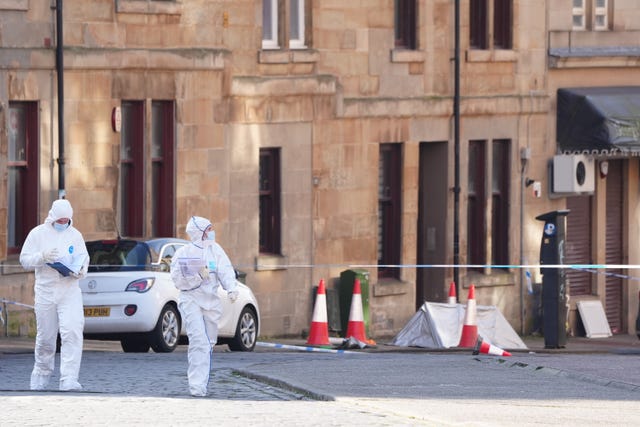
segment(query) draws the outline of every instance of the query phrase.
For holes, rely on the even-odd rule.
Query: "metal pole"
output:
[[[521,160],[521,176],[520,199],[520,252],[520,261],[521,265],[524,265],[524,234],[523,230],[524,224],[524,201],[526,182],[525,174],[526,168],[526,160]],[[524,288],[526,281],[526,271],[523,267],[520,272],[520,291],[519,295],[520,303],[520,334],[524,337],[525,325],[524,292]]]
[[[64,168],[65,164],[64,135],[64,79],[63,42],[63,0],[57,0],[56,5],[56,60],[57,82],[58,100],[57,98],[58,112],[58,157],[57,161],[58,165],[58,198],[65,198],[66,194],[65,185],[65,172]]]
[[[453,102],[454,124],[454,210],[453,250],[454,279],[456,290],[456,295],[460,296],[459,275],[459,270],[457,266],[459,265],[459,209],[460,187],[460,144],[459,140],[460,126],[460,4],[459,0],[454,0],[455,17],[454,22],[455,33],[454,37],[455,41],[454,64],[454,98]]]

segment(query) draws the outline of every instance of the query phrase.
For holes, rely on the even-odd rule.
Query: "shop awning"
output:
[[[557,127],[556,131],[558,147],[562,153],[582,153],[602,156],[640,152],[640,86],[619,87],[564,88],[558,89],[557,96]]]

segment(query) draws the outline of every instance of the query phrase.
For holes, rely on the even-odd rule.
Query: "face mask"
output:
[[[60,232],[66,230],[69,226],[71,224],[67,223],[66,224],[62,224],[55,222],[54,221],[53,226],[56,230]]]
[[[212,230],[208,232],[206,236],[206,240],[204,242],[205,244],[210,245],[214,243],[215,241],[215,232],[216,231]]]

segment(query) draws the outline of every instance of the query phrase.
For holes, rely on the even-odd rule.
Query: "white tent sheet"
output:
[[[464,320],[466,305],[425,302],[390,344],[407,347],[444,348],[456,347],[460,341]],[[478,334],[487,342],[504,349],[527,349],[526,345],[509,324],[496,306],[477,306],[477,319]]]

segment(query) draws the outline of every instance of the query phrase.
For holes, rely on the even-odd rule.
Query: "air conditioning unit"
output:
[[[556,155],[553,159],[553,193],[588,193],[595,191],[595,163],[594,159],[583,155]]]

